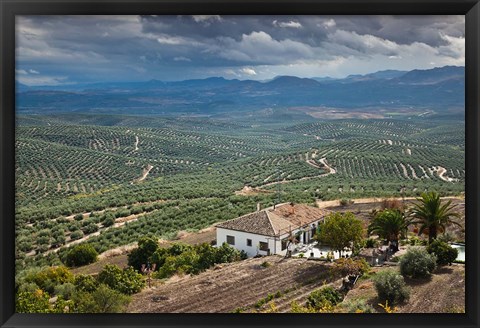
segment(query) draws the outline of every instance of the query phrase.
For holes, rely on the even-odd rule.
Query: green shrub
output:
[[[49,245],[50,243],[51,237],[49,236],[42,236],[37,238],[37,244],[40,245]]]
[[[52,234],[50,229],[43,229],[38,232],[38,237],[51,237]]]
[[[229,246],[227,243],[223,243],[220,247],[216,248],[216,256],[215,263],[225,263],[237,261],[241,260],[241,256],[239,251],[233,247]]]
[[[74,216],[74,220],[79,221],[83,220],[83,214],[78,214]]]
[[[156,263],[159,269],[155,276],[158,278],[166,278],[171,276],[176,273],[197,274],[207,269],[216,264],[237,261],[242,259],[242,255],[239,251],[225,243],[219,247],[214,247],[204,242],[203,244],[192,246],[181,244],[175,244],[167,249],[158,249],[152,254],[151,259],[152,263]]]
[[[271,263],[267,262],[269,261],[265,261],[261,263],[260,266],[264,268],[267,268],[271,266]]]
[[[174,256],[168,256],[164,259],[163,263],[164,262],[160,269],[154,275],[155,278],[161,279],[170,277],[176,273],[177,273],[177,268],[176,257]]]
[[[352,300],[344,302],[341,303],[341,306],[346,309],[347,313],[376,313],[375,309],[370,305],[363,299],[358,299],[356,300]]]
[[[96,290],[91,293],[82,292],[75,295],[73,299],[75,303],[77,313],[113,313],[124,312],[126,306],[130,302],[130,297],[110,288],[102,283]]]
[[[56,246],[64,245],[66,242],[66,237],[62,234],[63,235],[59,235],[54,238],[53,244],[58,245]]]
[[[283,296],[285,294],[280,291],[277,291],[275,294],[271,293],[267,294],[267,296],[266,297],[261,299],[254,304],[255,308],[259,308],[276,298],[279,298]],[[263,263],[267,263],[269,262],[265,262]]]
[[[429,276],[432,273],[436,266],[436,256],[427,252],[425,248],[421,247],[410,247],[407,252],[400,259],[400,271],[403,276],[407,276],[413,278],[421,278]]]
[[[151,259],[151,263],[156,265],[157,270],[163,266],[167,257],[170,256],[168,248],[159,248],[152,254]]]
[[[90,223],[82,227],[84,228],[80,229],[86,234],[90,234],[95,232],[98,231],[99,228],[98,227],[95,223],[91,222]]]
[[[397,263],[400,261],[401,255],[400,257],[398,256],[394,256],[388,261]]]
[[[159,269],[158,273],[158,277],[162,278],[166,278],[171,276],[176,273],[183,274],[196,274],[200,272],[200,269],[198,264],[199,260],[198,254],[193,250],[188,250],[179,255],[175,256],[171,256],[167,257],[163,266]]]
[[[405,301],[409,298],[409,289],[406,285],[403,276],[401,275],[395,270],[388,269],[388,270],[381,271],[373,277],[374,285],[381,303],[387,301],[391,304],[398,304]]]
[[[428,240],[419,238],[418,236],[413,236],[409,238],[410,246],[426,246],[428,244]]]
[[[114,218],[108,217],[103,220],[102,224],[104,227],[108,227],[112,226],[115,222]]]
[[[456,259],[458,255],[458,250],[452,247],[448,243],[437,240],[434,240],[427,248],[428,253],[436,255],[437,261],[437,265],[445,265],[453,263]]]
[[[196,265],[197,265],[199,271],[203,271],[209,268],[215,264],[217,260],[217,254],[218,250],[214,247],[208,243],[204,243],[199,245],[195,246],[195,250],[199,256],[198,260]]]
[[[35,283],[41,289],[53,295],[55,286],[66,283],[70,283],[73,282],[73,274],[66,267],[62,266],[56,267],[49,267],[42,270],[38,272],[34,272],[29,274],[25,277],[25,282],[30,283]]]
[[[73,231],[70,235],[71,240],[77,240],[82,238],[84,234],[83,233],[81,230],[75,230],[77,231]]]
[[[26,291],[17,293],[15,303],[15,312],[20,313],[50,313],[52,312],[49,300],[50,297],[48,293],[42,291],[42,290],[38,290],[34,292],[30,292]]]
[[[118,266],[114,265],[106,265],[103,270],[99,273],[98,277],[98,281],[108,286],[113,289],[118,291],[124,294],[129,295],[139,292],[145,285],[145,283],[142,275],[138,273],[131,267],[122,270]]]
[[[96,279],[90,275],[89,275],[80,274],[75,276],[74,281],[74,285],[77,291],[82,292],[92,292],[96,290],[98,286],[98,283]]]
[[[70,232],[74,232],[78,230],[79,230],[80,226],[79,223],[75,222],[69,222],[67,228]]]
[[[370,265],[366,261],[366,260],[362,258],[357,260],[350,258],[341,258],[336,260],[331,270],[333,274],[339,274],[343,276],[352,275],[359,275],[364,274],[370,271]]]
[[[30,292],[32,293],[40,289],[38,285],[32,282],[28,283],[24,283],[18,286],[18,292]]]
[[[437,239],[438,240],[447,243],[454,241],[454,237],[451,233],[447,232],[444,232],[444,233],[438,236]]]
[[[248,254],[243,250],[241,250],[240,253],[240,259],[243,260],[247,259],[248,258]]]
[[[31,238],[23,237],[16,239],[16,245],[18,249],[24,252],[28,252],[32,250],[33,248],[33,244],[31,240]]]
[[[378,240],[371,238],[369,238],[365,240],[365,247],[368,248],[373,248],[378,247],[379,243]]]
[[[340,200],[340,204],[341,206],[345,206],[354,204],[354,201],[352,199],[348,198],[343,198]]]
[[[142,237],[138,242],[138,247],[132,250],[128,255],[128,265],[131,266],[137,270],[140,270],[143,264],[151,263],[152,259],[152,255],[157,251],[158,247],[158,243],[156,239],[148,237]]]
[[[71,299],[71,298],[75,292],[76,289],[74,284],[70,283],[66,283],[64,284],[63,284],[55,286],[54,290],[54,294],[58,296],[62,296],[63,299],[67,300]]]
[[[75,246],[69,250],[66,256],[65,260],[65,264],[71,267],[76,267],[85,265],[96,262],[98,257],[98,253],[97,252],[92,245],[88,244],[83,244]]]
[[[329,287],[324,287],[311,293],[308,297],[307,301],[307,305],[312,307],[315,309],[320,309],[326,306],[334,306],[341,302],[342,298],[341,294],[332,287],[328,286]]]

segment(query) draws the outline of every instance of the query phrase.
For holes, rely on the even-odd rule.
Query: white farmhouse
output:
[[[311,240],[316,231],[318,225],[329,211],[306,205],[300,204],[287,203],[278,205],[251,213],[216,225],[216,235],[217,245],[221,245],[225,242],[239,250],[243,250],[251,257],[258,255],[268,255],[273,254],[286,255],[289,244],[289,240],[296,239],[297,243],[308,244]]]

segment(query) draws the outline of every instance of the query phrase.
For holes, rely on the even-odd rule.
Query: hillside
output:
[[[313,78],[300,78],[292,76],[281,76],[266,82],[247,80],[229,80],[218,77],[196,80],[189,80],[174,82],[166,82],[154,80],[143,82],[106,83],[20,88],[17,103],[18,113],[63,113],[67,112],[150,115],[182,115],[189,114],[214,116],[219,115],[244,113],[248,111],[260,111],[266,108],[286,108],[302,106],[342,109],[348,111],[354,111],[359,108],[369,111],[377,111],[386,107],[397,110],[416,108],[419,114],[423,110],[433,110],[442,113],[461,115],[464,111],[464,96],[465,92],[464,67],[448,66],[426,70],[415,70],[407,72],[395,71],[386,71],[373,73],[362,76],[352,76],[342,79],[323,79],[319,81]]]
[[[319,262],[296,258],[285,259],[276,255],[221,265],[196,276],[186,276],[172,278],[164,283],[155,282],[153,286],[135,295],[128,308],[127,312],[140,313],[217,313],[240,311],[244,312],[267,311],[271,309],[269,304],[256,308],[256,303],[271,294],[278,295],[269,303],[275,303],[276,312],[290,312],[292,301],[304,306],[309,294],[314,290],[329,284],[335,288],[341,288],[341,279],[329,278],[328,270],[332,265]],[[407,279],[407,285],[412,288],[409,301],[397,306],[397,313],[437,313],[454,312],[465,307],[465,269],[463,264],[439,269],[428,279],[417,280]],[[352,290],[347,293],[344,302],[363,299],[379,313],[385,313],[378,305],[377,295],[370,277],[359,281]],[[373,274],[389,267],[373,268]],[[335,312],[345,312],[340,303]],[[265,268],[261,264],[266,262],[271,265]]]
[[[397,305],[397,313],[455,313],[465,308],[465,266],[453,264],[452,266],[438,269],[430,278],[416,280],[410,279],[406,279],[407,286],[411,288],[410,300],[404,304]],[[366,279],[359,282],[347,295],[344,301],[350,301],[359,299],[363,299],[379,312],[384,312],[378,305],[377,295],[371,279]],[[376,272],[383,269],[375,269]]]
[[[134,296],[132,303],[129,305],[128,312],[141,313],[149,313],[172,312],[180,313],[198,312],[232,312],[237,309],[251,307],[255,309],[254,304],[270,293],[274,294],[280,292],[285,295],[275,300],[279,310],[288,310],[291,301],[296,300],[303,301],[313,289],[321,287],[325,283],[336,283],[341,285],[341,281],[330,280],[328,272],[329,264],[292,258],[286,259],[277,255],[263,258],[249,259],[241,262],[221,265],[197,276],[186,276],[171,280],[164,284],[159,284]],[[265,261],[271,265],[267,267],[261,266]]]
[[[465,146],[464,123],[460,121],[446,121],[423,117],[386,119],[370,119],[304,120],[274,111],[265,111],[263,116],[254,115],[233,120],[192,117],[158,117],[72,114],[19,116],[16,141],[16,216],[18,239],[17,255],[19,267],[53,263],[64,255],[69,245],[88,241],[100,253],[135,242],[143,235],[154,235],[162,239],[173,239],[179,231],[197,231],[226,220],[254,211],[258,203],[267,207],[280,200],[311,204],[320,200],[378,197],[414,197],[427,190],[440,191],[444,196],[461,194],[464,190],[465,173],[464,150]]]

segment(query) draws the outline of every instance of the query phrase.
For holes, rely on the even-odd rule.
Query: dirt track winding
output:
[[[297,181],[301,181],[313,179],[327,176],[331,174],[335,174],[336,170],[326,164],[326,158],[322,158],[318,161],[323,164],[325,168],[328,172],[318,175],[314,176],[310,176],[297,179],[293,179],[289,180],[285,179],[281,181],[276,181],[264,184],[256,187],[256,189],[260,189],[269,186],[279,184],[284,184]],[[306,163],[317,168],[322,168],[315,164],[314,164],[308,160],[307,159]]]

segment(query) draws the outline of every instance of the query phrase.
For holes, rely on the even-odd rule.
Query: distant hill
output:
[[[429,70],[413,70],[406,73],[396,78],[395,82],[399,83],[418,84],[436,84],[445,81],[451,80],[455,80],[459,81],[465,77],[465,71],[464,67],[448,66],[443,67]]]
[[[383,71],[379,71],[377,72],[364,75],[349,75],[348,77],[344,79],[345,82],[356,81],[380,80],[386,80],[399,77],[407,73],[409,71],[389,70],[385,70]]]
[[[394,70],[381,71],[364,75],[352,75],[342,79],[318,78],[302,78],[291,76],[280,76],[265,82],[233,79],[229,80],[219,77],[171,82],[152,80],[144,82],[101,83],[46,87],[30,87],[17,84],[17,109],[21,112],[97,112],[123,114],[177,114],[192,113],[206,115],[279,107],[311,106],[350,109],[385,107],[397,108],[408,107],[431,108],[438,112],[450,109],[460,109],[464,108],[465,84],[465,67],[446,66],[427,70],[398,71]]]

